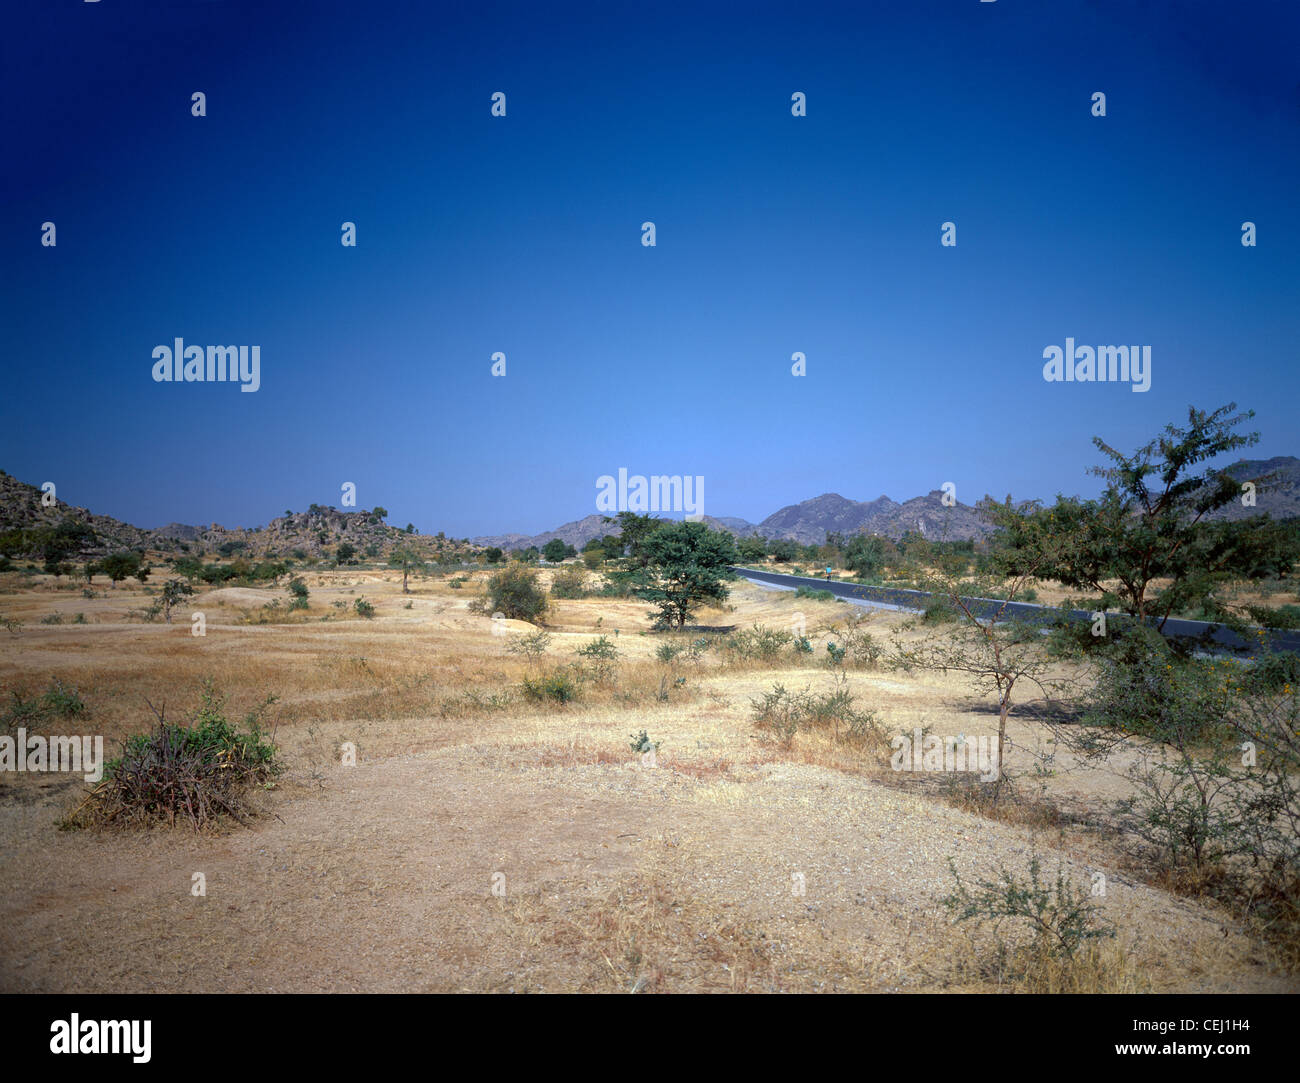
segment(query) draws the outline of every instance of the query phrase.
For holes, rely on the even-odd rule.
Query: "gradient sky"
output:
[[[1252,457],[1300,453],[1300,7],[1293,3],[1083,3],[1066,0],[742,4],[145,3],[10,2],[0,52],[0,357],[0,467],[32,484],[55,480],[61,499],[147,527],[180,522],[254,526],[313,502],[338,505],[343,481],[356,483],[360,507],[385,506],[393,523],[456,536],[541,531],[593,512],[599,474],[702,474],[706,513],[759,520],[784,505],[832,490],[854,499],[909,498],[953,481],[959,499],[1095,492],[1093,434],[1131,449],[1194,405],[1254,408],[1263,440]],[[1153,387],[1044,382],[1042,351],[1065,341],[1151,345]],[[179,336],[189,344],[261,345],[261,386],[153,383],[151,350]],[[956,222],[958,247],[940,247],[940,224]],[[207,93],[207,117],[189,115],[193,91]],[[358,247],[339,244],[345,220],[357,222]],[[57,248],[39,244],[45,220],[57,223]],[[507,93],[507,117],[489,115],[494,91]],[[793,351],[807,354],[807,377],[789,374]],[[644,220],[657,223],[657,247],[639,243]],[[1245,220],[1257,223],[1258,247],[1239,243]],[[792,92],[807,94],[807,117],[791,117]],[[1107,117],[1090,115],[1092,92],[1107,94]],[[492,352],[507,354],[507,376],[490,376]]]

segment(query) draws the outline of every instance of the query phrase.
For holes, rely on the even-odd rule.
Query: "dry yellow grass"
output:
[[[262,608],[285,590],[233,588],[199,593],[190,607],[206,615],[207,635],[192,637],[188,608],[169,625],[126,619],[152,599],[125,584],[94,599],[0,576],[0,615],[23,622],[18,635],[1,630],[0,685],[32,695],[56,678],[80,688],[90,712],[75,728],[115,740],[148,727],[147,701],[182,714],[208,677],[227,693],[235,717],[276,693],[276,737],[289,771],[257,827],[211,838],[161,830],[141,835],[59,834],[53,823],[81,785],[56,775],[7,776],[0,784],[0,990],[419,990],[766,991],[1041,988],[1090,990],[1279,990],[1293,987],[1213,908],[1170,895],[1123,873],[1111,839],[1029,814],[991,819],[941,793],[931,779],[894,777],[876,753],[813,732],[784,748],[755,729],[749,700],[771,687],[830,689],[822,636],[808,658],[722,666],[716,653],[663,666],[644,603],[600,598],[556,602],[547,656],[532,663],[509,653],[488,619],[467,611],[482,573],[457,590],[445,579],[413,579],[407,596],[395,571],[310,572],[310,611],[291,615]],[[1072,970],[1029,968],[1013,982],[990,968],[986,942],[953,927],[938,902],[952,887],[948,858],[966,875],[1023,867],[1035,851],[1086,884],[1092,870],[1105,869],[1113,886],[1102,904],[1121,937]],[[894,732],[995,733],[996,721],[957,677],[854,670],[847,687]],[[604,633],[622,654],[617,679],[565,707],[530,705],[517,692],[524,675],[576,661],[575,648]],[[811,633],[852,609],[739,584],[728,606],[698,615],[703,627],[789,627],[801,612]],[[1117,793],[1118,776],[1078,771],[1063,756],[1044,797],[1093,805]],[[1036,725],[1013,720],[1014,758],[1045,738]],[[630,740],[643,729],[660,745],[653,767],[631,752]],[[882,639],[905,618],[878,612],[871,627]],[[85,613],[88,624],[40,624],[52,612]],[[351,606],[362,595],[376,605],[374,620],[358,618]],[[342,743],[356,745],[358,766],[339,765]],[[192,873],[206,874],[207,896],[191,895]]]

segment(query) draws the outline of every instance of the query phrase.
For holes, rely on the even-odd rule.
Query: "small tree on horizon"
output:
[[[170,624],[172,619],[171,614],[173,607],[180,603],[185,596],[194,596],[195,590],[186,579],[174,578],[165,583],[161,595],[161,602],[166,622]]]
[[[113,587],[120,582],[140,571],[142,562],[142,558],[140,554],[133,552],[118,552],[102,559],[99,566],[101,571],[108,576]]]
[[[423,560],[413,549],[404,546],[396,549],[391,554],[388,562],[389,566],[403,571],[402,588],[403,593],[409,593],[408,581],[410,573],[414,570],[423,566]]]

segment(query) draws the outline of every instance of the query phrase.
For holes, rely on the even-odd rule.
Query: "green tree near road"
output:
[[[844,564],[857,575],[864,578],[876,577],[884,566],[885,556],[885,544],[879,536],[864,534],[858,534],[853,537],[845,549]]]
[[[724,581],[729,566],[738,560],[732,534],[710,530],[704,523],[683,521],[664,525],[643,540],[640,545],[654,585],[636,590],[638,597],[657,603],[659,609],[657,623],[664,627],[684,627],[692,611],[706,603],[725,601],[729,593]]]
[[[1243,496],[1243,481],[1265,488],[1268,478],[1241,479],[1214,468],[1196,469],[1200,464],[1258,442],[1259,434],[1236,431],[1254,412],[1235,413],[1235,402],[1208,413],[1189,407],[1186,428],[1170,423],[1157,438],[1127,455],[1096,436],[1093,442],[1111,462],[1090,471],[1107,482],[1102,495],[1093,501],[1059,496],[1052,507],[1031,509],[1023,516],[1002,519],[1003,533],[994,555],[994,566],[1012,575],[1030,563],[1040,564],[1039,575],[1094,593],[1092,604],[1101,610],[1118,609],[1160,630],[1173,614],[1195,612],[1239,627],[1242,622],[1214,598],[1216,588],[1229,581],[1266,575],[1295,561],[1294,536],[1261,515],[1233,521],[1213,521],[1207,517]],[[1054,551],[1051,562],[1040,565],[1045,542]]]

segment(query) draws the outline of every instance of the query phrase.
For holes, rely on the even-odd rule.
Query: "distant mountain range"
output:
[[[959,502],[950,507],[944,506],[940,489],[900,504],[885,496],[866,502],[852,500],[831,492],[781,509],[756,524],[742,518],[703,516],[702,521],[712,529],[727,530],[739,537],[752,535],[793,540],[803,544],[823,544],[828,532],[853,533],[864,531],[899,538],[907,530],[920,531],[931,537],[984,538],[991,531],[987,521],[973,508]],[[536,535],[510,534],[473,538],[475,544],[511,549],[541,547],[554,538],[580,548],[592,539],[617,531],[602,515],[591,515]]]
[[[247,556],[325,555],[343,541],[351,543],[361,556],[387,556],[397,545],[408,545],[430,559],[492,547],[510,550],[542,545],[555,537],[578,548],[616,529],[602,515],[592,514],[538,535],[510,534],[478,537],[466,543],[424,535],[409,535],[364,510],[346,511],[315,504],[306,512],[290,513],[255,528],[226,528],[219,525],[197,526],[174,523],[158,529],[144,529],[61,502],[45,507],[40,490],[0,471],[0,532],[55,526],[70,519],[90,527],[96,540],[85,548],[85,557],[123,549],[215,551],[232,543]],[[829,532],[848,534],[867,531],[897,540],[905,531],[918,531],[931,538],[980,539],[991,533],[989,523],[975,507],[960,502],[945,507],[942,490],[899,503],[884,495],[864,503],[831,492],[782,508],[755,525],[739,517],[702,517],[705,525],[740,536],[755,535],[807,544],[822,544]],[[1254,508],[1235,502],[1217,512],[1214,518],[1234,520],[1265,512],[1278,519],[1300,517],[1300,459],[1291,455],[1262,460],[1242,460],[1225,469],[1230,476],[1244,478],[1274,475],[1272,487],[1259,491]]]
[[[875,533],[897,540],[907,531],[917,531],[928,537],[955,540],[982,539],[992,531],[987,519],[972,506],[957,502],[951,507],[943,505],[943,491],[937,490],[899,503],[884,494],[873,501],[856,501],[831,492],[781,508],[755,525],[742,518],[703,516],[703,521],[712,528],[728,530],[737,536],[757,535],[774,539],[788,539],[803,544],[823,544],[828,533]],[[1233,477],[1247,478],[1276,474],[1274,487],[1258,494],[1255,508],[1235,502],[1212,516],[1219,519],[1238,519],[1265,512],[1278,519],[1300,517],[1300,458],[1284,456],[1265,460],[1241,460],[1224,470]],[[509,534],[473,538],[475,544],[511,549],[541,546],[555,537],[580,549],[590,540],[612,532],[604,517],[593,514],[537,535]]]

